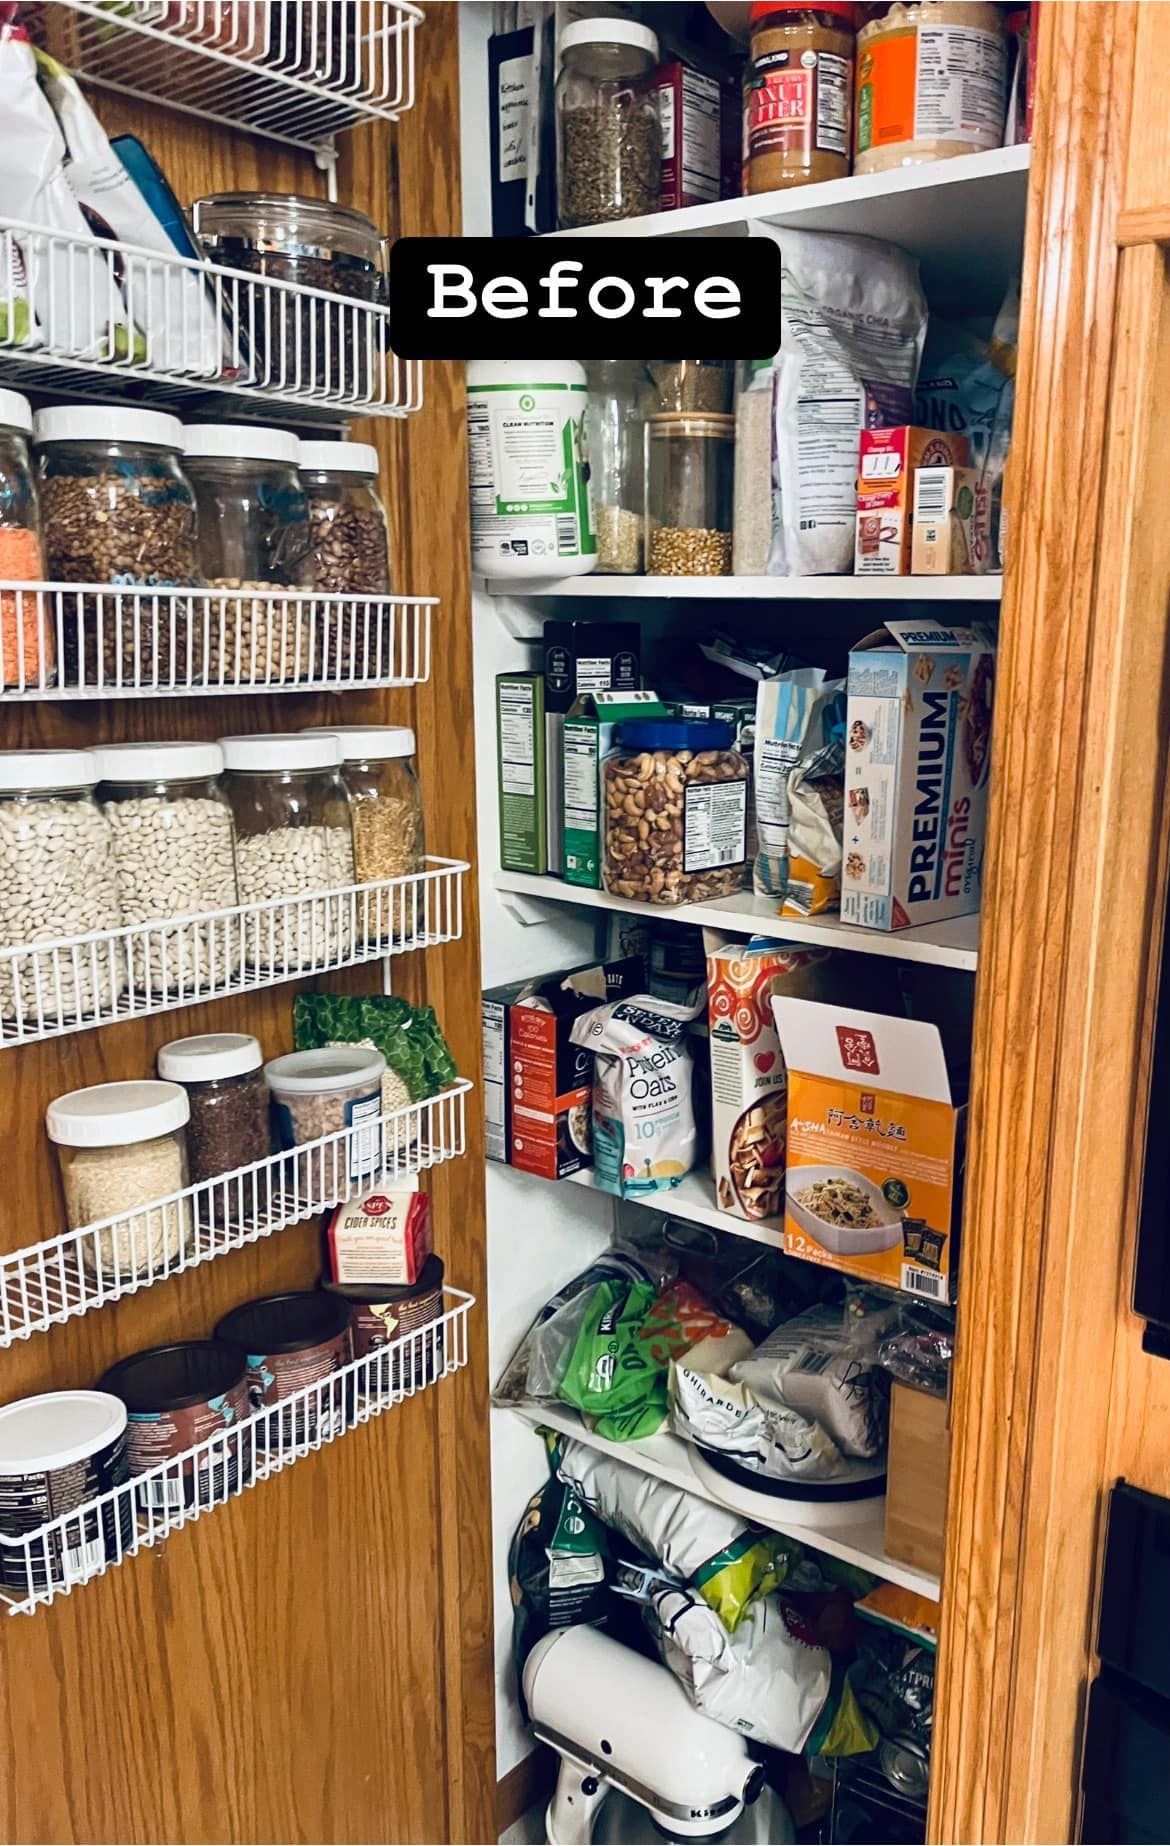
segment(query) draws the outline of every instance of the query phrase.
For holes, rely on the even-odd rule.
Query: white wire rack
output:
[[[0,948],[0,1048],[25,1044],[199,1003],[455,940],[462,933],[462,876],[469,868],[466,862],[430,857],[421,873],[64,938]]]
[[[0,1349],[296,1224],[346,1200],[401,1183],[404,1178],[462,1155],[465,1150],[465,1098],[472,1084],[461,1079],[437,1095],[186,1188],[0,1258]]]
[[[431,613],[438,601],[431,597],[360,597],[277,590],[225,591],[38,583],[0,580],[0,701],[66,700],[254,692],[258,689],[306,692],[419,684],[429,679],[431,667]]]
[[[370,272],[368,300],[190,258],[106,242],[5,218],[0,220],[0,365],[7,381],[37,392],[125,398],[131,385],[135,399],[181,409],[192,393],[277,416],[282,408],[316,419],[406,415],[422,404],[422,367],[418,361],[400,361],[390,349],[383,273]]]
[[[20,1536],[10,1530],[0,1534],[0,1598],[13,1614],[29,1613],[89,1581],[330,1442],[468,1364],[468,1316],[475,1298],[455,1289],[444,1290],[445,1310],[439,1318],[394,1340],[192,1446],[179,1455]]]
[[[82,79],[129,96],[156,102],[296,147],[316,149],[359,121],[374,119],[394,120],[412,106],[415,95],[415,38],[422,11],[400,0],[200,0],[69,0],[68,5],[30,4],[22,8],[37,36]]]

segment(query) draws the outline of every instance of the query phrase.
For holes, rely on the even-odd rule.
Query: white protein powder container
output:
[[[584,423],[588,392],[585,368],[575,361],[471,362],[467,369],[467,400],[472,568],[477,574],[499,578],[556,577],[591,573],[597,566],[597,542],[593,527]]]

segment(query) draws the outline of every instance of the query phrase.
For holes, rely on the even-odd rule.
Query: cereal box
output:
[[[976,913],[980,905],[994,672],[994,638],[982,628],[952,628],[922,620],[895,620],[857,644],[849,659],[841,918],[846,923],[890,930]]]
[[[943,1305],[953,1300],[963,1110],[954,1106],[939,1030],[924,1022],[774,994],[771,1004],[788,1075],[784,1246],[785,1252]]]
[[[931,467],[919,469],[914,478],[914,514],[911,562],[911,575],[984,575],[992,568],[991,515],[991,489],[987,475],[976,469]]]
[[[917,471],[927,467],[961,467],[969,460],[969,441],[964,435],[910,426],[860,430],[855,549],[855,572],[860,575],[905,575],[911,573],[912,481]]]

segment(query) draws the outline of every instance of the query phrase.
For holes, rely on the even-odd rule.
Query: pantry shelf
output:
[[[334,135],[366,120],[395,120],[412,106],[415,97],[416,33],[422,9],[403,0],[337,0],[325,7],[312,0],[285,0],[282,5],[255,4],[255,0],[178,0],[177,5],[138,0],[111,10],[106,0],[68,0],[68,5],[33,4],[22,9],[36,35],[85,82],[300,148],[314,150],[328,144]]]
[[[0,949],[0,1049],[30,1043],[201,1003],[456,940],[462,934],[462,878],[467,862],[429,857],[423,872],[359,885],[352,885],[76,936]]]
[[[120,587],[0,580],[0,703],[281,692],[314,692],[399,687],[424,683],[431,672],[431,623],[435,597],[349,596],[302,591]]]
[[[630,1202],[646,1204],[657,1212],[718,1229],[729,1234],[778,1249],[783,1247],[783,1221],[751,1222],[719,1209],[716,1199],[714,1183],[708,1171],[702,1170],[686,1174],[676,1186]],[[592,1190],[600,1190],[595,1169],[590,1166],[568,1176],[570,1183]]]
[[[0,1349],[271,1235],[376,1187],[391,1188],[407,1177],[465,1153],[465,1099],[472,1083],[460,1080],[433,1096],[135,1207],[133,1211],[105,1218],[0,1258]]]
[[[299,421],[405,416],[422,404],[422,367],[418,361],[402,361],[390,350],[381,276],[371,278],[373,299],[357,298],[276,278],[2,218],[0,222],[0,382],[26,391],[147,403],[157,407],[254,412],[272,420],[295,409]]]
[[[709,600],[858,601],[881,603],[997,603],[1002,595],[1003,577],[998,575],[940,577],[880,577],[834,576],[794,578],[770,577],[689,577],[590,575],[573,578],[487,579],[488,594],[520,602],[529,599],[607,599],[615,602],[627,600]]]
[[[890,933],[845,924],[835,917],[803,920],[779,918],[774,901],[745,892],[704,903],[669,907],[612,896],[603,890],[568,884],[557,877],[500,871],[493,876],[496,890],[550,903],[574,905],[722,929],[732,932],[816,945],[972,972],[978,961],[980,918],[974,915]]]
[[[853,1514],[848,1524],[833,1525],[827,1508],[821,1523],[797,1519],[782,1510],[782,1503],[777,1500],[775,1512],[765,1520],[752,1513],[751,1521],[938,1602],[941,1593],[939,1578],[888,1557],[884,1544],[885,1496],[867,1502],[864,1515]],[[574,1438],[593,1449],[715,1505],[737,1508],[734,1493],[726,1500],[716,1495],[692,1464],[687,1444],[673,1434],[663,1433],[634,1442],[612,1442],[587,1429],[575,1411],[545,1402],[507,1406],[530,1425],[553,1429]]]
[[[97,1577],[206,1514],[468,1364],[468,1318],[475,1297],[447,1287],[444,1312],[435,1320],[395,1339],[196,1444],[179,1455],[20,1537],[0,1535],[0,1599],[12,1614],[29,1614]]]

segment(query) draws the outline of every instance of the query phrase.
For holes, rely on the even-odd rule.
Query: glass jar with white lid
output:
[[[139,929],[129,942],[130,975],[134,990],[159,995],[192,997],[221,989],[240,963],[239,924],[230,913],[237,903],[232,816],[222,785],[223,753],[218,744],[175,742],[102,745],[94,751],[100,778],[98,797],[111,831],[123,924],[148,926],[174,918],[207,918],[167,928]]]
[[[572,21],[561,33],[562,68],[556,85],[558,217],[562,229],[657,213],[659,209],[662,133],[656,98],[647,80],[659,57],[658,37],[652,30],[633,21],[613,17]]]
[[[186,1133],[190,1181],[194,1186],[231,1174],[237,1175],[198,1200],[195,1213],[201,1225],[207,1222],[257,1225],[267,1218],[271,1204],[271,1177],[267,1164],[272,1148],[269,1095],[263,1072],[264,1055],[258,1039],[245,1033],[212,1033],[182,1038],[160,1047],[156,1061],[159,1078],[181,1085],[189,1098],[190,1116]]]
[[[119,940],[101,940],[102,933],[117,931],[122,922],[110,828],[94,796],[99,773],[93,752],[61,748],[0,754],[0,949],[90,937],[85,945],[0,958],[0,1015],[31,1027],[43,1020],[80,1019],[93,1022],[95,1014],[105,1014],[126,988],[125,958]]]
[[[395,726],[337,726],[330,734],[339,738],[342,755],[342,774],[350,801],[356,881],[358,886],[417,876],[426,867],[421,793],[413,761],[417,741],[411,728]],[[409,884],[387,893],[363,893],[358,904],[358,931],[361,941],[407,940],[426,930],[425,897],[418,884]]]
[[[75,1091],[54,1099],[46,1111],[46,1132],[58,1151],[69,1228],[98,1227],[80,1242],[80,1256],[86,1270],[105,1284],[154,1279],[171,1272],[188,1251],[191,1231],[190,1200],[173,1197],[189,1185],[185,1133],[190,1111],[186,1091],[172,1082],[147,1080],[106,1083]]]
[[[360,599],[318,604],[316,614],[320,675],[332,682],[384,678],[393,671],[393,628],[391,612],[370,599],[387,598],[391,592],[388,521],[378,489],[379,458],[375,445],[351,441],[301,441],[300,473],[308,503],[312,550],[313,589],[324,595]]]

